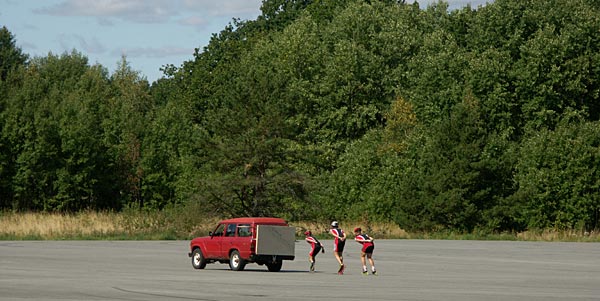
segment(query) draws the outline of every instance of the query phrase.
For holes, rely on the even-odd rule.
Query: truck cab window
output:
[[[223,235],[224,225],[222,224],[220,224],[217,228],[212,234],[212,236],[221,236]]]
[[[252,235],[250,224],[239,224],[237,228],[238,233],[238,237],[248,237]]]
[[[225,236],[230,237],[235,235],[236,225],[237,224],[228,224]]]

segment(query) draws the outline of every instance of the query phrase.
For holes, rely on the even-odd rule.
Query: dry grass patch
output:
[[[50,213],[16,213],[4,211],[0,211],[0,240],[19,240],[26,239],[49,240],[74,239],[164,240],[179,239],[187,240],[197,236],[204,236],[214,229],[219,220],[215,217],[209,217],[192,208],[174,210],[148,211],[133,209],[129,209],[119,213],[86,211],[72,214]],[[373,222],[354,222],[340,221],[340,227],[352,238],[352,232],[355,227],[361,227],[363,231],[377,239],[442,239],[465,240],[512,240],[537,241],[600,242],[600,232],[594,231],[587,232],[572,230],[534,230],[518,233],[506,233],[496,234],[484,232],[462,233],[456,233],[451,231],[426,233],[409,233],[393,223]],[[296,234],[299,239],[304,237],[303,233],[307,230],[311,230],[315,236],[324,239],[329,239],[330,221],[298,221],[289,223],[296,228]]]
[[[551,242],[558,241],[589,242],[596,242],[600,241],[600,233],[593,231],[589,232],[585,231],[569,230],[564,230],[560,231],[549,229],[551,230],[528,231],[519,233],[516,235],[519,240],[530,241],[547,241]]]
[[[102,212],[84,212],[73,214],[47,213],[17,213],[5,212],[0,215],[0,235],[3,237],[9,237],[22,238],[31,237],[43,239],[62,239],[70,237],[95,236],[99,236],[122,232],[121,222],[122,216],[116,213]]]
[[[101,239],[126,240],[159,240],[190,239],[196,236],[204,236],[213,230],[218,220],[214,218],[207,218],[186,210],[177,210],[150,211],[134,209],[127,209],[120,213],[87,211],[72,214],[39,212],[17,213],[6,211],[0,211],[0,240],[45,240],[86,239],[90,240]]]

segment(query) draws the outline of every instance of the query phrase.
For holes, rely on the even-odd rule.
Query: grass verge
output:
[[[137,208],[128,208],[119,213],[86,211],[72,214],[50,213],[17,213],[5,211],[0,213],[0,240],[188,240],[194,237],[205,235],[214,228],[219,218],[201,216],[192,208],[180,209],[171,207],[161,211],[150,211]],[[392,223],[375,223],[341,222],[340,227],[350,234],[355,227],[360,227],[366,232],[377,239],[439,239],[462,240],[500,240],[533,241],[590,242],[600,242],[600,233],[585,233],[578,231],[535,230],[519,233],[490,233],[483,231],[476,231],[469,233],[464,233],[449,231],[430,233],[409,233]],[[318,238],[330,238],[328,222],[302,221],[289,223],[297,229],[297,238],[302,239],[304,231],[311,230]]]

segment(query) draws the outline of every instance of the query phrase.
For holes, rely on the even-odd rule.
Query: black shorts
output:
[[[310,256],[315,257],[317,256],[315,255],[318,255],[322,248],[321,247],[319,244],[316,244],[314,250],[313,248],[309,254]]]
[[[345,245],[345,239],[344,241],[340,240],[339,239],[335,245],[334,252],[342,253],[344,249]]]
[[[365,254],[372,254],[374,250],[374,245],[369,245],[371,246],[368,246],[362,250]]]

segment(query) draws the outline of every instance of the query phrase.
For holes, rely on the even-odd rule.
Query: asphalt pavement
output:
[[[591,243],[423,240],[376,240],[374,257],[379,276],[361,274],[360,245],[348,240],[344,254],[347,267],[344,275],[337,275],[337,264],[332,253],[333,241],[323,240],[327,253],[317,255],[316,272],[310,274],[308,259],[309,245],[301,240],[296,243],[296,260],[285,261],[281,272],[268,272],[265,266],[248,264],[244,271],[234,272],[225,264],[208,264],[205,270],[193,270],[188,255],[189,241],[0,241],[0,300],[284,300],[288,301],[301,300],[487,300],[600,300],[600,243]]]

